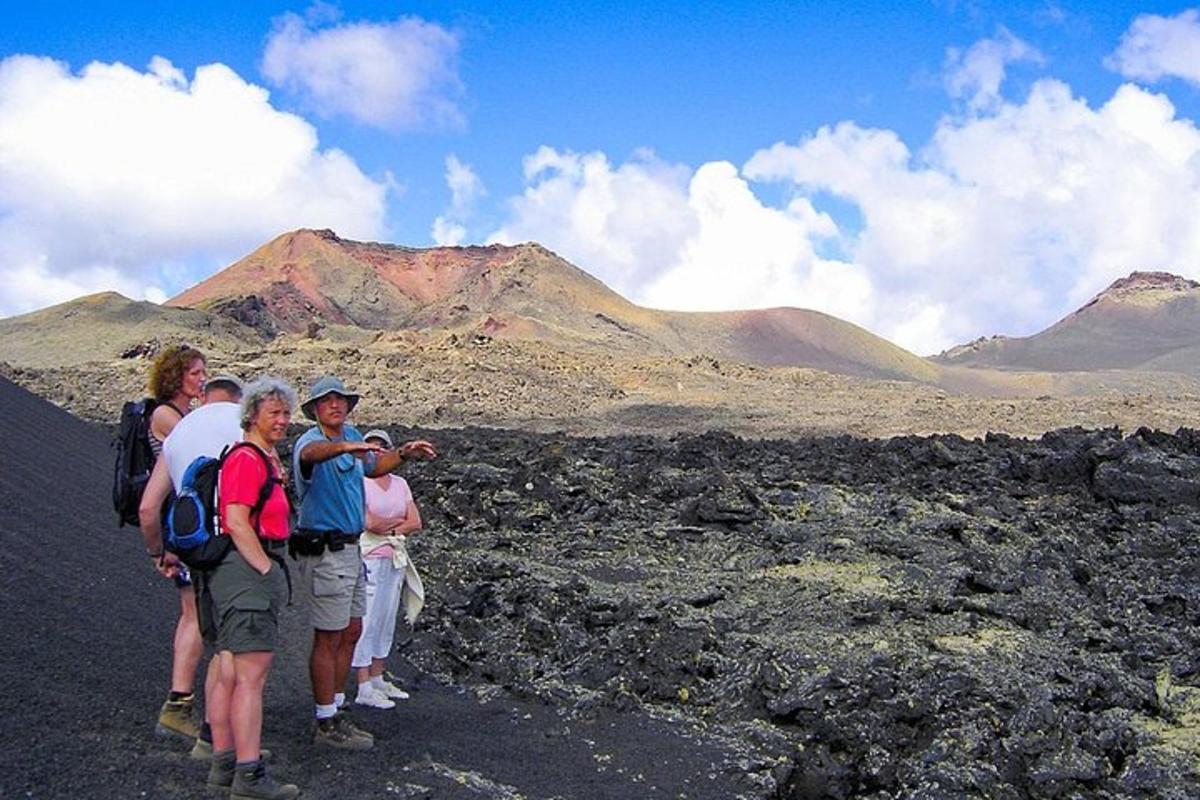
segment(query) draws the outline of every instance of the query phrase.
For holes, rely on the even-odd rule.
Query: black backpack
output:
[[[139,525],[139,506],[155,460],[154,454],[150,444],[150,418],[158,403],[152,397],[139,400],[126,402],[122,409],[116,443],[117,453],[115,462],[112,495],[114,508],[117,513],[120,525]]]
[[[232,539],[221,530],[219,519],[219,480],[220,470],[231,453],[242,447],[251,448],[264,463],[268,476],[251,510],[251,517],[257,528],[257,518],[269,498],[275,485],[281,483],[267,457],[258,447],[249,442],[239,442],[224,449],[218,458],[200,456],[189,465],[181,482],[181,490],[171,501],[163,516],[163,539],[165,549],[175,554],[189,569],[202,571],[211,570],[221,563],[232,546]]]

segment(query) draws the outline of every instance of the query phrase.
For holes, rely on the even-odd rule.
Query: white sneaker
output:
[[[410,699],[410,694],[385,679],[381,679],[381,685],[376,683],[376,691],[388,698],[403,700]]]
[[[355,703],[359,705],[383,709],[395,708],[395,703],[382,692],[369,685],[366,686],[360,686],[355,699]]]

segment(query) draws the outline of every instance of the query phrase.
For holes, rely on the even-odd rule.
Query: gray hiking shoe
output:
[[[159,735],[185,737],[191,739],[199,738],[200,727],[196,720],[194,710],[194,695],[189,695],[177,700],[173,701],[168,698],[161,708],[156,727],[156,731]]]
[[[333,717],[316,720],[313,739],[314,744],[327,746],[339,749],[356,750],[364,750],[371,749],[374,744],[374,738],[353,726],[344,715],[338,714]]]
[[[230,800],[291,800],[299,795],[299,788],[293,784],[281,784],[269,775],[263,762],[259,760],[249,767],[235,767],[234,774],[230,788]]]
[[[216,788],[229,788],[234,781],[236,762],[236,754],[234,750],[229,750],[224,752],[212,754],[209,771],[206,782],[208,786]]]

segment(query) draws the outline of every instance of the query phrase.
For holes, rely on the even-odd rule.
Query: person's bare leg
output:
[[[372,662],[369,668],[369,677],[372,678],[379,677],[383,675],[385,667],[385,660],[378,658],[372,658]],[[360,675],[364,671],[360,670]]]
[[[274,654],[268,651],[233,654],[232,658],[235,681],[231,706],[231,721],[237,762],[242,764],[258,761],[261,753],[262,707],[262,691]]]
[[[232,728],[231,709],[236,679],[234,656],[230,651],[223,651],[214,656],[211,663],[217,665],[215,670],[210,667],[210,675],[215,672],[218,678],[207,698],[207,716],[212,736],[213,751],[216,753],[230,751],[235,745],[234,733]]]
[[[188,694],[193,691],[196,671],[203,654],[204,647],[197,620],[194,590],[190,587],[179,589],[180,609],[180,617],[177,623],[174,640],[171,686],[171,691]]]
[[[334,678],[334,691],[343,690],[349,677],[351,664],[354,650],[362,631],[362,617],[351,617],[348,627],[342,631],[337,647]]]
[[[204,721],[211,723],[209,719],[209,711],[212,701],[211,699],[220,679],[220,665],[219,652],[210,658],[206,671],[204,688],[205,706]]]
[[[334,702],[339,645],[343,631],[332,631],[314,630],[313,646],[310,655],[310,673],[314,702],[318,705],[328,705]]]

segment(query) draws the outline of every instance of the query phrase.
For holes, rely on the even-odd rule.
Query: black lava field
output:
[[[695,765],[697,769],[736,775],[745,797],[914,798],[1196,797],[1200,730],[1197,647],[1200,617],[1200,434],[1072,430],[1029,441],[997,436],[971,442],[957,437],[748,441],[721,434],[672,438],[570,439],[485,430],[424,432],[438,441],[443,457],[409,473],[428,524],[415,556],[438,587],[409,652],[414,664],[444,680],[494,686],[556,704],[583,718],[603,708],[693,722],[696,739],[721,744],[724,763]]]

